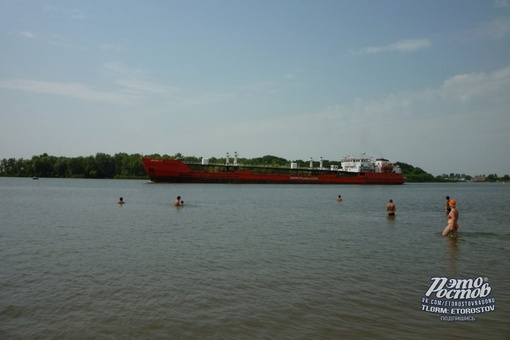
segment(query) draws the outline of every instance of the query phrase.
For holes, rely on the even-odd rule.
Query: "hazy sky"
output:
[[[102,153],[182,154],[191,156],[222,157],[235,151],[247,158],[272,155],[290,159],[339,159],[344,156],[364,153],[417,166],[435,175],[446,173],[510,175],[510,0],[387,0],[240,0],[48,1],[0,0],[0,158],[27,158],[44,153],[56,156],[87,156]]]

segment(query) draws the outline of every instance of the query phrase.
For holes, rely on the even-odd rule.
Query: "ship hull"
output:
[[[401,173],[389,172],[359,172],[331,171],[322,169],[292,169],[253,167],[248,168],[226,165],[222,167],[196,164],[189,165],[179,160],[143,158],[142,163],[151,181],[155,182],[178,183],[226,183],[249,184],[386,184],[395,185],[405,183],[405,178]]]

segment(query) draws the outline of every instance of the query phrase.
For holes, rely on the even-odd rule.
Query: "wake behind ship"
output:
[[[296,163],[291,163],[289,167],[282,166],[244,165],[237,162],[237,153],[235,153],[234,160],[230,162],[228,154],[224,164],[210,164],[208,158],[203,158],[201,162],[187,162],[177,159],[167,159],[146,157],[142,157],[142,163],[151,181],[156,182],[179,183],[228,183],[251,184],[402,184],[406,181],[399,167],[395,167],[384,158],[379,158],[373,163],[371,157],[345,157],[341,159],[341,167],[332,164],[329,168],[324,168],[322,158],[318,167],[315,167],[312,160],[309,167],[298,167]]]

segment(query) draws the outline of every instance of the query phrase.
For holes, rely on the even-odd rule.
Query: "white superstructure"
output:
[[[390,172],[401,173],[401,170],[399,166],[393,166],[388,160],[383,158],[378,158],[374,163],[371,157],[363,156],[359,156],[350,157],[352,156],[345,157],[341,159],[341,170],[351,172]]]
[[[344,171],[353,172],[374,171],[374,165],[371,158],[363,155],[361,156],[353,156],[355,157],[348,156],[341,159],[341,169]]]

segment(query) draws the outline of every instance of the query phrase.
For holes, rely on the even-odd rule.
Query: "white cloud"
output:
[[[393,52],[412,52],[429,47],[431,45],[431,41],[428,39],[406,39],[404,40],[400,40],[396,42],[383,46],[367,47],[362,49],[359,53],[370,53]]]
[[[112,43],[105,43],[101,45],[100,48],[103,51],[111,51],[119,53],[123,51],[125,48],[125,44],[123,43],[116,43],[118,44]]]
[[[149,102],[152,107],[156,107],[167,112],[173,108],[196,107],[216,102],[222,102],[233,97],[228,93],[219,92],[213,93],[196,93],[191,90],[166,85],[152,81],[145,70],[131,68],[120,62],[112,62],[104,65],[103,67],[111,78],[112,83],[117,85],[114,89],[107,91],[96,90],[85,84],[73,82],[53,82],[23,79],[16,79],[0,80],[0,88],[27,92],[49,94],[90,101],[101,102],[106,102],[123,105],[137,105]]]
[[[489,96],[493,98],[497,95],[500,99],[504,100],[509,96],[505,95],[510,92],[510,67],[506,67],[495,71],[491,73],[478,73],[462,74],[451,77],[445,80],[440,90],[445,99],[463,102],[477,98],[481,98]]]
[[[81,99],[91,101],[107,102],[119,104],[125,104],[133,102],[133,98],[134,97],[119,93],[93,90],[85,85],[77,83],[67,83],[49,82],[29,80],[19,79],[14,79],[12,80],[8,80],[0,81],[0,88],[23,91],[28,92],[58,95]]]
[[[52,15],[56,17],[65,17],[77,20],[83,20],[85,17],[84,13],[80,10],[76,9],[72,9],[58,6],[47,5],[43,5],[43,9]]]
[[[20,37],[22,38],[34,40],[51,45],[58,46],[63,46],[69,48],[82,50],[86,50],[85,47],[70,43],[67,42],[62,36],[56,35],[50,38],[35,34],[36,33],[25,31],[21,31],[13,35]],[[8,32],[8,34],[13,34],[10,32]]]
[[[442,84],[434,88],[429,88],[414,92],[402,92],[390,94],[378,100],[370,100],[356,99],[349,110],[357,113],[352,117],[360,117],[365,120],[375,117],[383,117],[391,119],[397,118],[401,120],[416,117],[428,118],[439,115],[455,115],[462,111],[469,105],[474,104],[490,106],[496,104],[501,107],[510,106],[510,97],[506,94],[510,93],[510,66],[489,73],[483,72],[455,75],[444,80]]]
[[[505,8],[510,7],[510,0],[495,0],[493,4],[493,7],[498,8]]]
[[[510,16],[501,16],[495,18],[488,22],[482,24],[477,27],[471,34],[473,38],[480,39],[491,39],[496,40],[505,38],[510,35]]]
[[[146,78],[148,75],[146,71],[142,69],[138,68],[139,69],[128,67],[125,63],[119,62],[110,62],[103,65],[103,69],[110,75],[114,77],[120,77],[132,79],[142,78]]]
[[[149,74],[145,70],[132,68],[121,62],[111,62],[104,65],[104,68],[114,80],[114,83],[120,86],[118,90],[124,93],[133,94],[140,98],[163,101],[168,105],[174,107],[191,107],[213,102],[220,102],[232,97],[229,93],[217,93],[201,94],[195,93],[191,90],[174,86],[165,85],[152,80]]]
[[[32,39],[37,39],[37,36],[33,33],[32,32],[28,32],[22,31],[21,33],[20,31],[18,35],[25,38]]]
[[[121,79],[114,81],[120,85],[126,89],[131,93],[147,94],[164,95],[174,95],[182,91],[181,89],[177,88],[170,87],[165,85],[160,85],[145,81],[129,79]]]
[[[294,73],[287,73],[286,75],[285,73],[283,77],[286,79],[293,80],[297,79],[297,75]]]
[[[462,41],[494,40],[499,40],[507,38],[510,36],[510,16],[499,16],[495,17],[489,21],[481,23],[469,30],[463,31],[458,34],[458,38]]]
[[[195,106],[204,101],[205,99],[192,96],[184,93],[178,89],[135,80],[116,80],[115,83],[121,86],[115,91],[100,91],[92,89],[86,85],[78,83],[72,83],[52,82],[18,79],[0,81],[0,88],[36,93],[49,94],[90,101],[101,102],[105,102],[123,105],[131,105],[139,103],[149,100],[151,101],[162,100],[168,105],[181,106]]]

